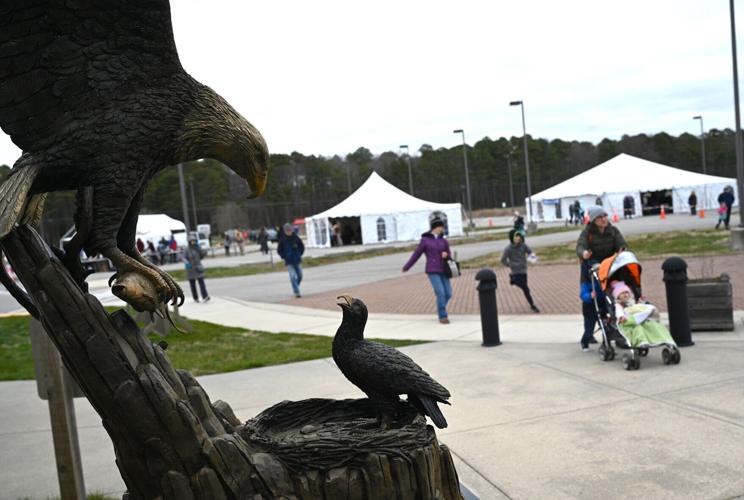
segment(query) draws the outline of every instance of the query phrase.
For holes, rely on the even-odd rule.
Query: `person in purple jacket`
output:
[[[426,262],[425,271],[430,281],[436,296],[439,322],[443,324],[450,323],[446,308],[448,302],[453,294],[449,278],[445,276],[444,271],[445,260],[451,256],[448,241],[443,237],[444,223],[441,219],[432,219],[429,232],[423,233],[419,244],[402,269],[403,273],[407,271],[415,264],[422,254],[426,254]]]

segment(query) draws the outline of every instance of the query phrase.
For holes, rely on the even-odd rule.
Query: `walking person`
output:
[[[208,302],[210,298],[205,285],[204,276],[204,267],[201,260],[206,256],[206,252],[199,246],[195,237],[190,236],[188,242],[187,248],[183,251],[183,259],[194,302],[200,302],[197,292],[196,282],[198,281],[199,287],[201,294],[201,302]]]
[[[225,256],[228,257],[230,256],[230,249],[232,242],[232,237],[231,230],[228,230],[224,232],[223,237],[223,243],[225,252]]]
[[[695,191],[693,190],[688,198],[688,204],[690,208],[690,214],[693,216],[697,215],[696,214],[697,197]]]
[[[581,270],[580,291],[579,295],[582,302],[582,311],[584,327],[583,335],[580,340],[580,347],[583,352],[589,352],[589,344],[596,344],[597,340],[594,337],[595,327],[600,318],[595,307],[595,299],[599,307],[600,314],[606,315],[607,311],[607,305],[605,296],[599,281],[595,281],[593,288],[590,274],[591,266],[598,262],[593,259],[581,261]]]
[[[726,212],[723,221],[719,221],[716,227],[717,230],[721,222],[724,222],[725,229],[729,229],[730,218],[733,204],[735,200],[732,186],[726,186],[723,190],[719,195],[717,200],[719,204],[725,205]]]
[[[530,247],[525,242],[525,232],[521,229],[513,229],[509,233],[510,244],[507,245],[503,252],[501,259],[502,264],[510,269],[510,284],[516,286],[522,290],[532,312],[536,313],[540,312],[533,300],[528,286],[527,273],[527,262],[528,256],[535,256]]]
[[[423,253],[426,257],[425,271],[434,291],[436,298],[438,319],[441,324],[450,324],[446,307],[452,295],[452,289],[450,280],[444,273],[445,260],[451,258],[450,248],[448,242],[444,237],[444,223],[441,219],[435,218],[430,222],[430,231],[422,234],[420,242],[409,259],[402,268],[402,272],[407,272],[418,260]]]
[[[268,241],[269,239],[267,230],[265,226],[262,226],[259,231],[257,238],[257,242],[259,245],[261,253],[265,255],[269,253]]]
[[[242,229],[237,229],[235,233],[235,241],[238,247],[239,253],[242,257],[244,254],[244,247],[245,237],[244,237]]]
[[[301,298],[299,286],[303,277],[301,262],[304,251],[304,244],[298,235],[294,232],[291,224],[285,223],[283,227],[283,233],[280,237],[278,243],[277,252],[284,261],[288,269],[291,284],[293,292],[296,298]]]

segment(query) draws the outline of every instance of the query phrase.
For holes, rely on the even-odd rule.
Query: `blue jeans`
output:
[[[302,267],[300,263],[294,264],[287,264],[290,280],[294,294],[296,295],[300,294],[299,286],[303,278]]]
[[[442,273],[427,273],[428,277],[436,295],[438,315],[439,319],[443,319],[448,317],[446,306],[452,295],[452,290],[449,278],[448,278]]]

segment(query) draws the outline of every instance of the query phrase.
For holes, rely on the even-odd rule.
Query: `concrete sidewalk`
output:
[[[504,316],[500,320],[502,346],[482,348],[479,317],[454,314],[451,325],[440,325],[432,315],[370,314],[366,336],[373,337],[439,340],[402,349],[452,392],[452,406],[443,408],[450,425],[437,436],[452,449],[461,481],[483,499],[522,498],[699,498],[728,499],[744,493],[744,362],[744,311],[736,312],[736,332],[695,334],[696,346],[684,349],[680,366],[663,366],[659,350],[652,350],[639,371],[625,372],[619,360],[602,363],[594,351],[582,354],[577,346],[582,321],[579,315]],[[58,494],[46,403],[37,398],[34,381],[0,383],[0,499],[41,498]],[[243,421],[283,399],[363,397],[340,373],[329,358],[318,360],[201,377],[200,381],[212,399],[227,400]],[[253,329],[333,335],[340,321],[340,312],[217,298],[206,304],[188,304],[181,310],[186,317]],[[120,494],[124,487],[114,463],[114,452],[97,416],[85,399],[78,399],[76,405],[87,490]]]

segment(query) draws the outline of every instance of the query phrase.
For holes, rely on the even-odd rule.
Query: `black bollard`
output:
[[[663,262],[662,267],[664,274],[663,280],[665,283],[670,328],[670,332],[673,338],[679,347],[685,347],[694,345],[691,335],[687,291],[687,264],[681,257],[670,257]]]
[[[479,299],[483,341],[482,346],[496,346],[501,344],[500,339],[496,295],[497,284],[496,275],[494,271],[488,268],[484,268],[477,273],[475,279],[480,282],[477,287],[479,294]]]

